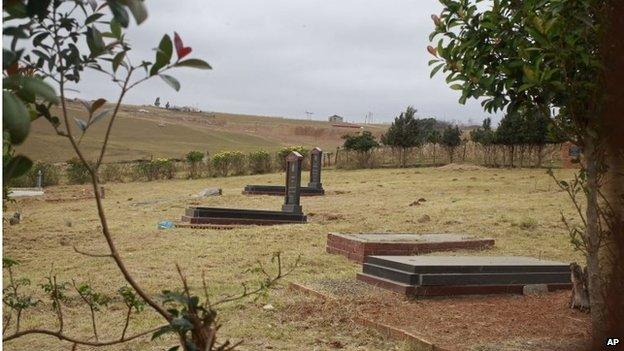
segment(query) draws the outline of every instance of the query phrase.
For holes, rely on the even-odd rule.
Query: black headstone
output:
[[[287,167],[286,170],[286,182],[285,191],[286,189],[284,204],[281,211],[293,213],[302,213],[302,208],[300,205],[301,172],[301,167],[303,156],[297,152],[293,151],[286,158]]]
[[[322,189],[321,177],[322,159],[323,154],[321,148],[315,147],[311,152],[311,158],[310,179],[307,187],[318,189]]]

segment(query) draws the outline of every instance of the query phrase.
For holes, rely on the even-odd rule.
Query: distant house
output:
[[[344,122],[344,118],[340,116],[336,115],[335,115],[328,117],[329,122],[336,123],[342,123]]]

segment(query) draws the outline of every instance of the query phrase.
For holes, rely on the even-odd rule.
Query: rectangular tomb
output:
[[[301,213],[297,213],[278,211],[241,209],[225,208],[199,207],[191,207],[186,209],[185,214],[182,218],[182,222],[187,222],[193,224],[246,224],[265,225],[285,223],[305,223],[308,217]]]
[[[560,289],[567,289],[571,288],[569,264],[526,257],[513,257],[491,256],[480,257],[464,256],[368,256],[364,262],[362,273],[358,274],[357,279],[387,289],[399,292],[407,295],[426,296],[475,294],[521,293],[525,285],[541,284],[546,286],[549,291]]]
[[[375,255],[415,255],[439,251],[448,251],[464,249],[469,249],[478,250],[487,248],[494,245],[494,239],[486,238],[477,238],[462,234],[425,234],[403,233],[364,233],[352,234],[330,233],[327,236],[326,251],[329,253],[340,254],[354,261],[363,262],[366,256]]]
[[[296,152],[291,152],[286,158],[287,166],[284,202],[281,211],[246,209],[220,208],[212,207],[191,207],[187,208],[184,215],[180,227],[203,228],[227,228],[224,226],[237,225],[268,225],[294,223],[303,223],[307,222],[307,218],[303,213],[300,200],[301,164],[302,156]]]
[[[285,186],[273,185],[246,185],[242,193],[246,195],[261,195],[284,196],[286,191]],[[321,188],[321,189],[309,187],[300,187],[300,196],[320,196],[325,194],[325,190]]]

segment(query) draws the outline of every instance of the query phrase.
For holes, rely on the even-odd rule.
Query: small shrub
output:
[[[197,151],[191,151],[186,155],[185,159],[188,166],[188,178],[196,178],[200,177],[201,173],[200,165],[203,160],[204,156],[203,152]]]
[[[266,173],[271,171],[271,157],[269,153],[263,150],[259,150],[248,154],[249,167],[251,174],[259,174]]]
[[[285,159],[291,152],[295,151],[301,154],[304,158],[304,164],[306,163],[305,160],[307,160],[307,155],[308,157],[309,150],[303,146],[298,145],[300,146],[293,146],[283,147],[278,153],[279,163],[282,171],[286,170],[286,163]]]
[[[245,171],[245,156],[242,152],[234,151],[228,151],[219,153],[213,156],[212,160],[212,164],[215,170],[215,173],[220,176],[237,175],[243,174]]]
[[[172,159],[168,159],[161,158],[152,160],[138,163],[135,167],[135,171],[137,174],[138,178],[142,178],[151,181],[161,179],[173,179],[175,175],[175,166]]]
[[[121,165],[117,164],[105,164],[101,169],[99,175],[101,181],[105,183],[110,182],[124,182],[124,169]]]
[[[78,158],[74,158],[67,161],[68,168],[67,166],[66,172],[69,184],[84,184],[90,181],[90,175],[86,166]]]

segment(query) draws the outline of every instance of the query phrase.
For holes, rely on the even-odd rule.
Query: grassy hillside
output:
[[[106,161],[132,160],[141,158],[160,157],[180,157],[192,150],[208,151],[212,154],[220,151],[235,150],[246,152],[261,149],[274,152],[283,146],[292,145],[319,146],[327,150],[332,150],[342,143],[341,136],[355,130],[333,127],[329,122],[287,119],[270,117],[227,114],[223,113],[185,112],[162,109],[151,106],[123,106],[115,124],[107,154]],[[32,132],[25,144],[18,150],[34,159],[55,162],[61,162],[75,156],[67,139],[57,136],[47,121],[39,120],[33,124]],[[80,143],[88,156],[92,158],[96,156],[103,139],[106,123],[101,122],[92,127]],[[86,113],[82,104],[71,102],[69,106],[70,116],[84,118]],[[367,129],[378,135],[382,133],[386,126],[366,126]]]

